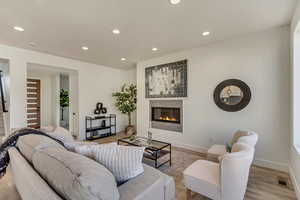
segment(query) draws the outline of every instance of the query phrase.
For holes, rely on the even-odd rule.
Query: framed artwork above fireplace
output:
[[[154,98],[187,97],[187,60],[183,60],[181,61],[165,64],[149,67],[145,69],[145,78],[146,98]]]

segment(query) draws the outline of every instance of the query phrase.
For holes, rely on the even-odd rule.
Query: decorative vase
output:
[[[136,131],[134,126],[130,125],[132,126],[127,126],[125,129],[125,135],[135,135]]]

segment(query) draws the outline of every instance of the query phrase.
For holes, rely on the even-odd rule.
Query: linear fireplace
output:
[[[151,128],[166,130],[177,132],[182,132],[183,130],[183,101],[181,100],[150,100],[150,124]]]
[[[176,123],[180,124],[180,108],[168,107],[152,107],[152,121],[157,121],[171,123]]]

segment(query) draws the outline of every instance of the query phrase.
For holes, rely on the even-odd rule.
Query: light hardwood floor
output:
[[[282,172],[264,168],[256,166],[252,166],[250,174],[248,186],[245,198],[245,200],[295,200],[297,199],[294,192],[289,174]],[[183,180],[182,171],[195,161],[201,159],[206,159],[206,154],[196,152],[180,148],[172,147],[172,166],[164,165],[158,169],[171,176],[175,179],[176,185],[176,194],[177,200],[185,200],[187,195],[186,189],[183,184]],[[125,137],[121,133],[120,135],[112,137],[96,140],[96,142],[101,143],[116,142],[118,138]],[[198,194],[193,193],[191,200],[206,200],[209,199]],[[278,184],[278,179],[283,179],[287,181],[288,185],[286,186],[282,186]],[[144,161],[151,166],[152,162],[146,160]]]
[[[277,171],[263,168],[255,166],[252,166],[250,174],[248,188],[246,193],[245,200],[296,200],[295,193],[291,184],[290,178],[287,173]],[[176,183],[176,194],[177,200],[186,200],[186,189],[183,184],[182,179],[183,179],[182,174],[183,170],[195,161],[201,159],[205,159],[206,155],[184,149],[172,147],[172,165],[170,168],[168,165],[162,166],[159,170],[173,177]],[[21,200],[17,193],[14,185],[12,179],[10,172],[4,177],[5,178],[0,179],[0,200]],[[118,135],[120,136],[102,139],[95,141],[100,143],[115,142],[119,138],[125,135]],[[192,193],[192,200],[206,200],[209,199],[198,194]],[[288,186],[282,186],[278,184],[278,179],[281,178],[288,180]],[[146,160],[145,162],[150,165],[153,163]]]

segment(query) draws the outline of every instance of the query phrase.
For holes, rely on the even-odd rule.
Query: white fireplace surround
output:
[[[181,100],[150,100],[150,108],[149,117],[151,129],[152,128],[171,131],[183,133],[183,101]],[[165,122],[157,121],[153,121],[152,118],[152,109],[153,107],[157,107],[162,108],[160,107],[169,108],[179,108],[180,110],[180,123]]]

